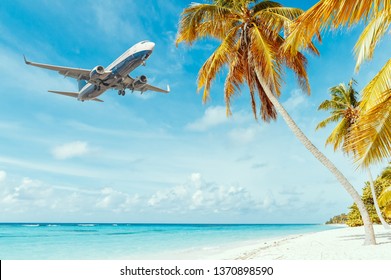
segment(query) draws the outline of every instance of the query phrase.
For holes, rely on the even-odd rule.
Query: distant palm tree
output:
[[[357,82],[352,79],[347,86],[345,84],[341,84],[330,89],[331,99],[323,101],[319,106],[318,110],[330,111],[331,116],[328,117],[317,125],[316,129],[323,128],[332,122],[338,122],[337,124],[326,141],[326,145],[330,144],[334,144],[334,152],[339,148],[341,148],[345,154],[354,153],[353,145],[349,145],[351,129],[358,120],[360,116],[359,103],[358,98],[357,100],[358,92],[352,87]],[[373,179],[369,167],[367,169],[369,177],[370,186],[376,212],[384,228],[388,229],[390,228],[384,219],[378,204]]]
[[[321,0],[298,18],[296,22],[291,26],[291,32],[286,41],[285,49],[293,54],[299,49],[312,43],[312,38],[327,28],[336,29],[342,26],[351,26],[364,20],[366,25],[354,48],[357,59],[356,68],[357,72],[364,61],[372,58],[376,47],[391,25],[391,0]],[[356,150],[355,157],[361,166],[366,167],[391,156],[391,59],[390,58],[383,67],[363,90],[360,108],[362,115],[356,124],[358,133],[352,133],[350,142]]]
[[[349,153],[347,142],[348,142],[347,134],[349,134],[351,126],[359,119],[359,112],[357,96],[358,94],[356,90],[354,90],[353,85],[356,82],[352,79],[347,86],[341,83],[337,86],[330,88],[331,99],[323,101],[319,106],[318,110],[330,111],[330,116],[317,125],[316,129],[323,128],[332,122],[338,122],[338,123],[329,136],[326,141],[326,145],[330,144],[334,144],[334,152],[340,147],[344,153]]]
[[[306,69],[306,58],[299,52],[286,52],[281,48],[285,42],[284,34],[289,34],[294,20],[303,12],[299,9],[283,7],[280,3],[270,1],[246,0],[213,0],[206,4],[193,3],[182,12],[176,43],[184,42],[191,45],[196,39],[209,38],[218,39],[221,43],[200,69],[198,77],[198,90],[204,88],[203,98],[204,102],[208,99],[212,82],[223,66],[228,66],[228,73],[226,78],[224,91],[227,110],[227,114],[231,114],[230,107],[231,97],[239,90],[242,84],[246,83],[249,88],[252,109],[256,119],[257,115],[257,108],[256,95],[258,95],[261,118],[268,121],[276,118],[277,111],[286,122],[288,126],[302,143],[321,163],[327,167],[352,197],[358,206],[365,225],[366,239],[365,244],[375,244],[375,237],[369,215],[359,194],[340,171],[315,147],[299,128],[278,100],[280,93],[281,77],[284,66],[292,69],[297,76],[302,89],[308,92],[310,91]],[[313,44],[309,43],[306,47],[310,51],[318,53]]]

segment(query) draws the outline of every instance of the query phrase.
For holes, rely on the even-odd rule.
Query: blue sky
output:
[[[352,201],[335,179],[301,145],[280,119],[269,124],[253,121],[247,88],[233,100],[233,117],[226,119],[223,95],[224,76],[220,75],[212,88],[210,102],[204,105],[196,91],[196,80],[198,69],[216,46],[216,41],[205,40],[190,47],[181,45],[177,48],[174,44],[180,12],[193,1],[136,0],[132,1],[17,1],[5,0],[0,7],[0,131],[0,222],[141,222],[202,223],[318,223],[347,210]],[[286,74],[281,101],[306,134],[342,171],[360,191],[366,175],[357,170],[349,159],[323,146],[330,129],[315,132],[315,125],[328,114],[317,112],[317,107],[328,95],[328,88],[354,77],[359,83],[360,90],[388,59],[391,42],[388,35],[380,45],[372,61],[364,65],[358,75],[354,74],[354,59],[352,48],[361,28],[357,27],[348,33],[340,31],[324,34],[320,57],[309,56],[309,68],[312,95],[308,97],[300,91],[290,72]],[[142,40],[149,40],[156,43],[155,49],[146,66],[135,70],[133,76],[145,74],[152,84],[163,87],[170,83],[171,91],[169,95],[154,93],[117,95],[115,91],[106,92],[101,98],[106,102],[78,102],[71,98],[50,94],[47,90],[76,91],[76,81],[53,72],[26,66],[23,61],[23,53],[32,61],[65,66],[87,68],[109,64],[131,46]],[[298,5],[305,10],[316,1],[280,1],[288,5]],[[376,166],[372,169],[376,174],[382,166]]]

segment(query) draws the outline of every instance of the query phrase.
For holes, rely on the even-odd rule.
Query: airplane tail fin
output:
[[[79,94],[80,93],[74,92],[69,92],[59,91],[55,91],[49,90],[49,92],[53,93],[67,96],[71,97],[78,98]],[[92,99],[89,100],[91,100],[99,102],[104,102],[103,100],[96,98]]]
[[[78,80],[78,90],[81,91],[81,90],[87,83],[87,81],[85,80]]]

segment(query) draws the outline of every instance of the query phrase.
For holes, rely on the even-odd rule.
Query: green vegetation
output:
[[[387,184],[383,189],[379,197],[379,205],[385,207],[385,211],[387,211],[391,216],[391,186],[389,183],[387,187]],[[390,165],[385,168],[382,173],[381,176],[384,180],[388,180],[391,181],[391,162]]]
[[[344,213],[342,214],[335,216],[325,223],[328,224],[346,224],[347,220],[348,219],[347,214]]]
[[[391,209],[391,186],[387,186],[389,187],[384,188],[379,198],[379,202],[381,206],[390,207]]]
[[[363,201],[366,206],[371,218],[372,222],[375,224],[379,224],[380,220],[377,214],[373,203],[373,199],[370,188],[369,182],[366,182],[363,189],[363,193],[362,197]],[[356,204],[354,204],[350,207],[350,211],[348,214],[348,220],[346,224],[353,227],[363,225],[362,220],[357,208]],[[375,186],[376,195],[379,196],[383,189],[387,187],[391,181],[379,178],[374,182]],[[385,212],[385,207],[381,207],[381,211],[387,223],[391,222],[391,215],[387,216]]]
[[[343,214],[334,217],[330,219],[327,223],[340,223],[339,221],[341,220],[349,226],[354,227],[363,225],[361,217],[356,204],[349,207],[350,211],[347,215]],[[385,168],[381,174],[374,182],[375,190],[377,197],[385,197],[384,193],[389,192],[389,188],[391,184],[391,164],[386,168]],[[370,183],[366,182],[363,191],[362,199],[369,213],[371,220],[374,224],[379,224],[380,220],[377,214],[374,206],[373,199],[370,187]],[[386,200],[384,199],[380,205],[381,212],[387,223],[391,223],[391,200]],[[346,217],[346,219],[342,218]]]

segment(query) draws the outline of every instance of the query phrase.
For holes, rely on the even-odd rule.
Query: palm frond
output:
[[[270,100],[267,96],[265,92],[265,90],[257,78],[256,80],[256,86],[257,88],[261,106],[260,110],[261,114],[261,118],[265,121],[268,122],[271,120],[275,120],[277,117],[277,112],[274,106]],[[255,72],[252,73],[255,75]]]
[[[214,4],[219,6],[231,8],[231,9],[236,8],[240,6],[241,6],[243,1],[239,0],[213,0],[208,2],[213,2]]]
[[[350,108],[356,108],[359,103],[357,99],[358,93],[353,87],[354,80],[349,81],[349,87],[342,83],[336,86],[330,88],[329,91],[331,96],[331,100],[325,100],[319,105],[318,110],[326,110],[324,111],[332,110],[333,114],[339,111],[342,112]]]
[[[250,39],[249,58],[252,64],[252,67],[257,67],[257,68],[266,80],[267,84],[272,90],[275,94],[279,95],[280,84],[281,79],[280,75],[281,67],[280,62],[276,61],[278,48],[277,49],[272,45],[273,41],[270,37],[275,35],[264,33],[258,26],[254,26],[250,30]]]
[[[179,28],[176,40],[177,45],[182,42],[185,42],[191,45],[195,40],[206,37],[211,37],[219,39],[223,39],[225,36],[240,18],[236,12],[228,7],[211,4],[200,4],[196,3],[191,5],[183,11],[179,25]]]
[[[316,126],[316,130],[326,127],[329,124],[333,122],[337,122],[341,120],[343,118],[343,114],[332,114],[332,115],[328,117],[324,120],[322,121]]]
[[[269,8],[261,10],[254,14],[253,18],[256,18],[269,29],[274,31],[276,34],[280,34],[282,31],[286,36],[290,31],[290,27],[295,19],[304,12],[301,9],[284,7],[277,7],[275,8]],[[312,45],[309,49],[312,50],[313,48],[316,53],[316,48]]]
[[[370,17],[376,17],[381,10],[390,8],[389,0],[321,0],[298,18],[296,22],[292,26],[292,31],[286,41],[285,50],[293,53],[309,45],[315,35],[319,35],[324,29],[334,28],[334,29],[345,26],[351,26]]]
[[[328,111],[326,110],[334,109],[336,108],[335,104],[336,104],[334,101],[330,100],[326,100],[324,101],[319,105],[318,110],[323,110]]]
[[[246,48],[240,48],[239,54],[237,58],[240,62],[241,67],[241,71],[239,71],[240,74],[242,70],[247,83],[249,88],[251,101],[251,105],[254,117],[257,121],[257,105],[255,96],[256,90],[256,82],[257,80],[254,74],[254,72],[251,68],[248,53],[245,49]],[[241,40],[239,44],[243,47],[246,43]]]
[[[381,102],[384,97],[384,92],[391,89],[391,58],[368,84],[362,91],[362,100],[360,105],[361,111],[365,111],[371,108],[378,103]]]
[[[349,149],[344,144],[347,138],[347,137],[349,130],[350,125],[347,119],[346,118],[342,118],[340,122],[338,123],[329,136],[326,141],[325,145],[333,144],[334,151],[335,151],[341,147],[345,153],[348,153]]]
[[[300,16],[304,12],[302,9],[296,8],[285,7],[279,6],[281,7],[274,7],[263,9],[259,11],[254,14],[255,17],[260,16],[267,14],[271,14],[275,17],[286,22],[292,22]]]
[[[258,92],[258,96],[260,104],[260,114],[263,121],[268,122],[277,118],[277,113],[275,107],[267,96],[265,90],[261,84],[257,76],[256,72],[253,68],[254,63],[251,61],[252,57],[247,53],[247,62],[246,72],[247,82],[249,86],[250,90],[251,97],[251,101],[255,118],[256,120],[257,118],[255,95],[255,92]]]
[[[284,41],[282,40],[279,45],[279,51],[278,56],[281,61],[285,63],[286,66],[292,70],[295,74],[299,85],[303,92],[305,92],[309,95],[311,91],[309,80],[306,68],[307,66],[307,60],[304,55],[300,52],[298,52],[294,55],[290,55],[289,53],[284,52],[282,48],[280,47],[282,46]]]
[[[245,52],[237,46],[240,46],[240,42],[238,42],[236,47],[238,51],[234,52],[232,57],[231,55],[231,60],[229,65],[229,69],[226,80],[225,79],[224,92],[227,115],[231,115],[230,107],[231,99],[235,93],[240,91],[240,86],[244,83],[245,79],[246,71],[244,63],[247,60],[244,58]],[[251,85],[250,88],[250,93],[252,100],[252,109],[256,119],[256,106],[253,95],[253,91],[251,91]]]
[[[361,167],[367,167],[372,164],[381,162],[385,158],[389,158],[391,155],[391,88],[383,93],[382,101],[374,106],[368,111],[364,112],[356,124],[355,124],[351,134],[351,140],[348,148],[356,150],[355,160]]]
[[[342,83],[338,85],[330,88],[329,90],[332,95],[338,96],[340,97],[344,95],[348,90],[348,89],[344,83]]]
[[[366,60],[372,59],[375,47],[388,29],[391,23],[391,13],[385,10],[381,12],[369,22],[361,34],[354,48],[354,51],[357,58],[356,71],[358,71],[362,63]]]
[[[271,1],[263,1],[254,5],[254,7],[252,9],[254,14],[257,14],[259,11],[264,10],[270,8],[274,8],[281,7],[283,6],[279,3]]]
[[[207,101],[209,96],[210,88],[212,82],[223,65],[228,64],[230,60],[230,54],[236,53],[237,49],[235,47],[236,37],[238,28],[233,28],[226,36],[222,42],[212,55],[208,58],[201,68],[198,75],[198,92],[204,86],[203,103]]]

